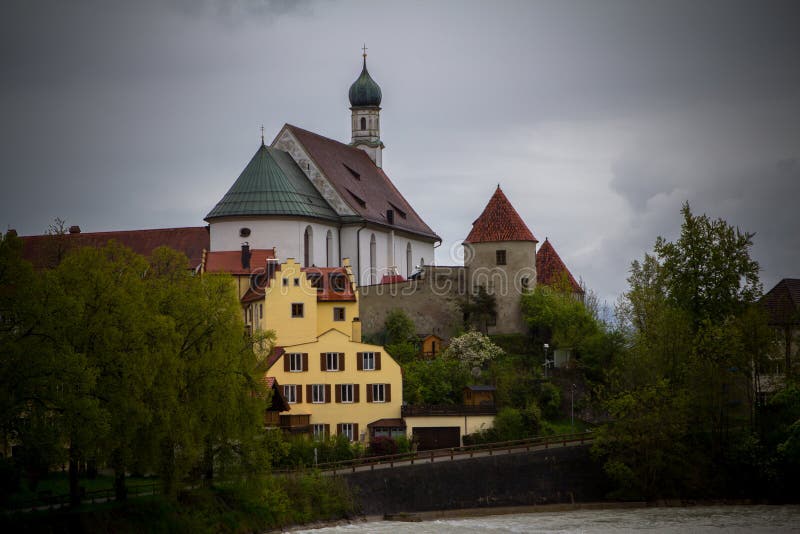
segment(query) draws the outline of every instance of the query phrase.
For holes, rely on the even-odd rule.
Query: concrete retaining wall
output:
[[[609,487],[601,467],[591,459],[588,445],[552,449],[526,453],[507,454],[464,460],[348,474],[344,476],[349,486],[353,488],[362,507],[362,512],[367,515],[469,508],[600,501],[604,499]]]

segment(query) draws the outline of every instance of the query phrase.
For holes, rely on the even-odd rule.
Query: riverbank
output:
[[[713,501],[715,504],[691,502],[685,505],[677,505],[678,501],[664,502],[655,503],[635,502],[603,502],[574,504],[486,508],[415,514],[400,514],[388,518],[373,516],[346,523],[340,522],[294,528],[290,532],[316,534],[332,532],[368,532],[372,534],[427,534],[483,532],[487,530],[514,531],[604,532],[632,531],[644,529],[659,532],[718,532],[722,529],[731,532],[785,532],[796,531],[796,525],[800,523],[800,504],[787,505],[743,504],[739,501]]]

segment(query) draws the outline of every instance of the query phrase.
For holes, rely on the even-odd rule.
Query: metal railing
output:
[[[380,456],[370,456],[348,460],[317,464],[316,469],[325,472],[330,472],[335,475],[339,473],[354,472],[360,468],[372,470],[376,468],[392,468],[401,466],[469,458],[477,456],[490,456],[497,454],[547,449],[553,447],[562,447],[572,445],[589,443],[594,439],[591,430],[587,432],[530,438],[510,441],[471,445],[454,448],[437,449]],[[302,467],[279,470],[273,470],[274,474],[295,473],[307,468]]]
[[[440,405],[405,405],[401,407],[401,417],[427,416],[450,415],[497,415],[497,409],[495,405],[471,405],[444,404]]]
[[[70,494],[60,494],[54,495],[47,491],[40,491],[37,497],[25,500],[7,502],[3,508],[7,510],[35,510],[54,509],[69,505],[70,499]],[[156,495],[162,493],[162,485],[158,480],[143,484],[137,484],[126,487],[127,498]],[[89,503],[93,504],[103,502],[112,501],[116,499],[115,491],[112,487],[89,491],[81,491],[81,503]]]

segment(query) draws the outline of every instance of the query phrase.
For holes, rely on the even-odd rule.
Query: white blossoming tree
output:
[[[460,336],[450,340],[450,344],[446,350],[444,356],[450,358],[458,360],[468,369],[472,370],[473,374],[479,374],[481,369],[487,364],[505,353],[501,348],[492,342],[489,337],[477,331],[470,331]]]

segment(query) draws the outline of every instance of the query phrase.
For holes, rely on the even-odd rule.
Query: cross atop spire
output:
[[[264,128],[263,123],[260,128],[261,134],[261,145],[264,146],[265,146],[264,132]]]
[[[364,46],[363,44],[362,48],[364,60],[367,56],[367,52],[366,52],[368,48],[366,46],[364,42]]]

